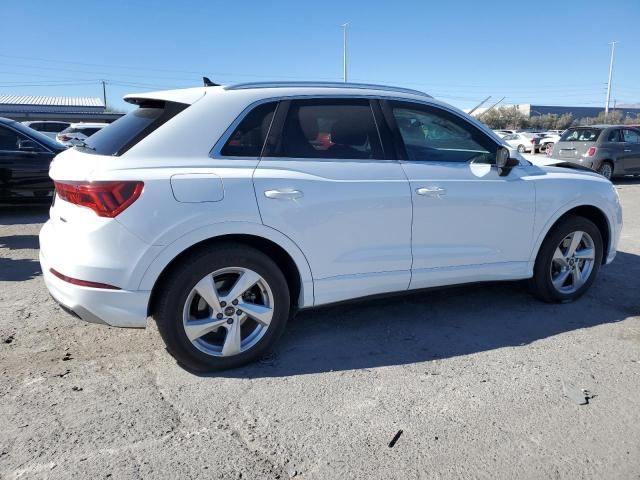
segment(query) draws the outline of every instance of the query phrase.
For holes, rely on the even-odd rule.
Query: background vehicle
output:
[[[50,203],[54,191],[53,183],[48,174],[50,163],[56,154],[61,153],[65,148],[50,138],[16,121],[0,117],[0,204],[37,203]]]
[[[38,131],[51,138],[55,140],[58,133],[64,130],[70,126],[70,122],[54,121],[24,121],[23,124],[28,127]]]
[[[549,131],[542,134],[539,141],[539,149],[541,152],[545,152],[550,156],[554,144],[558,142],[561,136],[553,131]]]
[[[108,125],[107,123],[74,123],[56,135],[56,140],[64,145],[69,146],[77,145],[85,142],[86,139]]]
[[[627,126],[618,126],[596,125],[585,127],[572,127],[566,130],[554,146],[551,154],[552,158],[574,163],[588,167],[598,172],[609,179],[619,175],[625,175],[629,174],[640,175],[640,129]]]
[[[85,320],[117,326],[144,327],[151,314],[170,352],[182,364],[197,371],[236,367],[260,357],[283,331],[291,311],[371,295],[478,281],[530,279],[532,290],[543,301],[564,302],[578,298],[591,286],[601,265],[614,259],[622,217],[617,194],[610,182],[591,172],[533,165],[505,146],[500,138],[472,117],[423,93],[399,88],[338,83],[284,83],[218,86],[131,95],[124,99],[140,106],[78,146],[59,155],[50,168],[57,192],[50,219],[40,233],[40,259],[45,283],[54,298]]]
[[[534,153],[538,147],[539,139],[540,137],[535,134],[526,132],[519,132],[503,137],[504,141],[521,153],[528,152]]]

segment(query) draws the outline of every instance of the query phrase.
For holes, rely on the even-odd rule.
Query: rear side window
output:
[[[75,147],[85,149],[90,153],[120,156],[162,125],[188,107],[187,104],[173,102],[151,101],[130,112],[89,137],[86,142],[86,147]]]
[[[629,129],[626,129],[622,132],[624,132],[624,141],[628,143],[640,143],[640,137],[637,131]]]
[[[575,141],[586,142],[593,142],[597,141],[601,131],[600,129],[590,128],[580,128],[576,129],[569,129],[564,132],[560,139],[561,142]]]
[[[276,155],[291,158],[367,159],[379,159],[384,158],[379,135],[369,101],[357,99],[342,100],[338,99],[321,99],[319,100],[307,100],[291,101],[283,128],[280,150]]]
[[[621,131],[616,129],[615,129],[611,131],[610,132],[608,138],[609,143],[610,142],[620,142],[624,141],[622,138]]]
[[[271,125],[277,102],[269,102],[258,106],[248,113],[240,123],[229,138],[221,151],[222,156],[249,157],[259,157]]]

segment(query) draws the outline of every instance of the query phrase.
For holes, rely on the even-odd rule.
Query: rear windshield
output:
[[[185,109],[189,105],[180,103],[155,101],[146,103],[125,115],[88,138],[83,146],[77,147],[86,150],[90,153],[119,156],[135,145],[163,124]]]
[[[593,142],[597,141],[600,134],[602,130],[594,128],[570,128],[565,131],[562,135],[560,139],[561,142],[575,141],[586,142]]]

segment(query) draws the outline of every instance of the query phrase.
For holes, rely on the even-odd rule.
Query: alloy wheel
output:
[[[565,237],[556,248],[553,257],[550,268],[551,281],[555,289],[562,294],[573,294],[583,286],[588,280],[593,270],[595,258],[595,247],[593,239],[588,233],[581,231],[574,231]]]
[[[230,267],[217,270],[201,279],[193,288],[187,297],[183,311],[183,325],[186,336],[193,345],[205,354],[218,357],[227,357],[242,353],[252,348],[266,333],[273,317],[273,293],[264,278],[254,271],[243,267]]]
[[[611,165],[607,162],[604,162],[598,170],[599,173],[603,176],[608,179],[611,179],[613,173]]]

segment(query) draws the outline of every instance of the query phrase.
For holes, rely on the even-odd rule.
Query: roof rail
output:
[[[304,87],[336,88],[367,89],[412,94],[433,98],[426,93],[416,90],[406,88],[372,84],[358,83],[330,82],[298,81],[284,82],[259,82],[243,83],[225,86],[224,90],[241,90],[246,89],[269,88]]]

